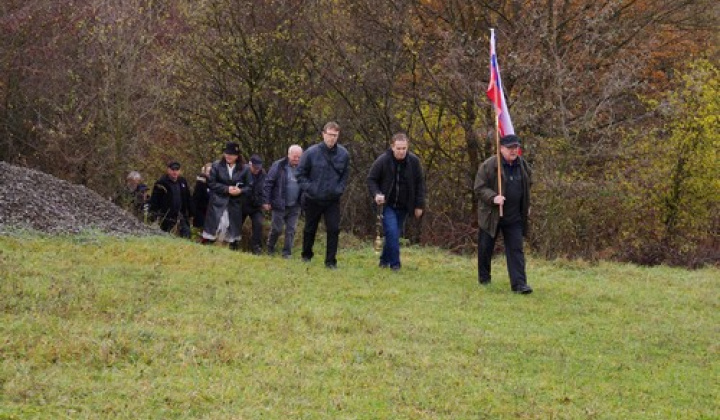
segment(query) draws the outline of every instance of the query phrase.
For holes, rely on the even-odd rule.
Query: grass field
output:
[[[720,361],[719,269],[691,271],[664,267],[646,268],[623,264],[528,260],[529,279],[536,292],[526,297],[510,293],[503,259],[495,259],[493,284],[485,289],[477,285],[475,260],[434,249],[403,249],[404,269],[398,273],[378,269],[371,247],[342,237],[338,271],[328,271],[322,264],[323,245],[319,243],[313,263],[256,256],[169,238],[122,239],[91,235],[59,238],[0,236],[0,419],[656,419],[720,419],[718,384]]]

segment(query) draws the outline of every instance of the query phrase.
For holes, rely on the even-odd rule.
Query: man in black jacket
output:
[[[309,262],[314,255],[313,247],[320,218],[324,218],[327,235],[327,243],[325,261],[325,266],[330,269],[337,269],[336,257],[340,230],[340,199],[346,188],[349,175],[349,153],[343,146],[337,143],[340,132],[340,126],[335,122],[328,122],[324,127],[322,132],[323,142],[313,145],[302,155],[298,169],[297,178],[303,194],[303,209],[305,213],[305,227],[303,233],[303,246],[302,257],[304,262]]]
[[[425,185],[423,173],[419,158],[409,151],[409,139],[405,133],[397,133],[391,139],[390,148],[376,159],[369,172],[367,179],[367,183],[370,194],[376,205],[381,206],[383,214],[383,228],[385,235],[385,241],[379,263],[380,268],[389,268],[395,271],[401,269],[400,254],[400,237],[406,217],[411,211],[417,219],[422,216],[425,202]]]
[[[263,202],[263,190],[266,173],[262,166],[263,162],[259,155],[252,155],[248,167],[252,180],[252,186],[243,205],[241,227],[249,216],[251,220],[252,231],[251,242],[251,249],[253,254],[258,255],[262,254],[262,238],[264,217],[262,208]]]
[[[297,222],[301,211],[300,200],[300,187],[297,180],[297,169],[304,149],[298,145],[293,145],[288,148],[288,156],[278,160],[273,163],[265,179],[263,190],[263,209],[271,212],[272,216],[271,229],[268,241],[268,254],[273,255],[275,251],[275,246],[279,236],[285,227],[284,244],[282,254],[284,259],[291,256]]]
[[[188,184],[185,178],[181,176],[181,166],[179,162],[172,161],[167,164],[167,173],[157,180],[154,186],[150,200],[149,210],[153,220],[159,220],[161,230],[168,232],[173,232],[184,238],[189,238],[191,234],[189,220],[194,214],[190,191]]]

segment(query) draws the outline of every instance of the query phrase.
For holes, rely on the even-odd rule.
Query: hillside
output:
[[[99,235],[0,237],[0,418],[167,419],[627,419],[707,419],[720,417],[718,331],[719,315],[718,269],[686,270],[658,266],[650,268],[623,264],[528,260],[528,271],[535,293],[526,297],[510,293],[503,260],[496,259],[494,284],[484,289],[477,286],[474,260],[431,249],[410,247],[404,251],[404,268],[399,274],[379,269],[369,244],[343,248],[339,255],[339,270],[327,271],[321,263],[250,255],[166,237],[116,238]]]

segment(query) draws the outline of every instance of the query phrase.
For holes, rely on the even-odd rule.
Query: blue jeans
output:
[[[392,268],[401,267],[400,256],[400,236],[403,230],[404,222],[408,213],[407,210],[394,208],[390,206],[383,206],[383,227],[385,238],[383,249],[380,259],[380,265],[387,266]]]

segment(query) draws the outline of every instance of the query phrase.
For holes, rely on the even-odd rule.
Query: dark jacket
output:
[[[130,212],[138,218],[139,220],[144,221],[146,212],[148,209],[150,195],[150,191],[147,185],[143,183],[139,183],[132,192],[126,187],[121,190],[112,201],[120,207]]]
[[[330,150],[323,141],[310,147],[302,156],[298,168],[297,177],[300,188],[305,197],[317,201],[328,201],[339,200],[346,188],[349,175],[349,154],[346,148],[338,143]]]
[[[266,171],[263,169],[256,175],[251,174],[249,166],[247,169],[252,179],[252,184],[251,191],[249,191],[243,206],[243,213],[254,213],[262,210],[263,200],[263,190],[266,177]]]
[[[376,195],[382,193],[386,198],[390,198],[392,190],[399,187],[396,174],[397,168],[392,150],[389,149],[378,157],[370,168],[367,179],[367,184],[369,192],[373,200]],[[406,196],[407,202],[403,203],[399,203],[398,207],[404,207],[409,211],[416,209],[423,209],[425,205],[425,183],[422,169],[419,158],[415,154],[408,152],[405,158],[405,163],[406,167],[403,173],[405,180],[404,185],[406,185],[408,190]],[[394,203],[386,203],[390,205],[394,205]]]
[[[195,216],[193,220],[193,226],[199,228],[203,228],[209,202],[210,190],[207,182],[207,178],[203,176],[197,176],[192,196],[195,210]]]
[[[498,195],[497,188],[497,172],[498,164],[496,156],[492,156],[484,161],[480,166],[477,173],[474,185],[474,191],[478,200],[478,215],[479,227],[493,237],[497,234],[497,229],[500,218],[499,213],[499,206],[493,203],[494,197]],[[527,235],[528,221],[530,202],[530,188],[532,184],[532,170],[525,160],[520,156],[518,156],[518,163],[522,172],[522,180],[523,196],[521,207],[522,225],[523,235]],[[506,186],[503,178],[503,189],[505,192]]]
[[[286,207],[287,170],[292,170],[289,165],[289,161],[287,157],[274,161],[265,179],[263,191],[263,198],[264,204],[269,204],[273,210],[284,211]]]
[[[187,182],[184,177],[178,177],[177,181],[173,182],[168,175],[163,175],[154,185],[150,201],[149,210],[153,220],[159,220],[161,229],[165,231],[171,230],[177,222],[180,213],[187,219],[191,218],[194,214],[194,210],[191,198],[190,190]],[[173,184],[178,184],[180,191],[180,203],[181,205],[179,209],[173,208]]]
[[[208,186],[210,190],[210,197],[207,214],[205,220],[204,231],[212,235],[216,234],[223,212],[227,209],[230,221],[230,226],[228,232],[229,237],[234,238],[239,237],[241,232],[242,206],[248,195],[252,190],[252,180],[249,169],[238,162],[231,178],[229,175],[226,162],[223,158],[213,163],[208,180]],[[235,196],[231,196],[228,192],[230,186],[239,186],[242,190],[242,194]]]

